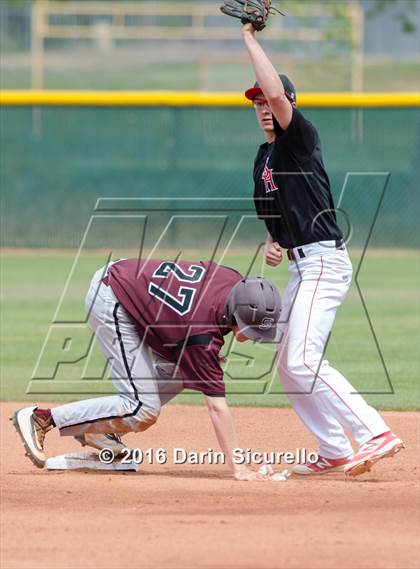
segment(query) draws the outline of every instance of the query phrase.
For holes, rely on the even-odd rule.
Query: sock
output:
[[[37,408],[34,410],[34,414],[38,417],[44,420],[50,422],[55,428],[55,424],[51,413],[51,409],[47,408],[48,409],[43,409]]]

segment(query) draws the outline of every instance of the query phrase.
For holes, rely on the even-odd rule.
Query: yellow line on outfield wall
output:
[[[242,107],[250,104],[240,92],[204,92],[182,91],[57,91],[5,90],[0,92],[0,106],[57,106],[61,107],[74,106],[122,107],[137,106],[167,106],[171,107],[175,106],[186,107],[190,106],[205,107]],[[420,107],[420,93],[354,93],[334,92],[332,93],[306,93],[298,94],[298,105],[304,107],[346,107],[350,108],[393,107]]]

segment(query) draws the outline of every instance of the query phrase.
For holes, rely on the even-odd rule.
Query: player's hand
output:
[[[280,246],[278,242],[273,242],[266,245],[265,250],[265,260],[267,265],[275,267],[281,263],[282,259],[282,251]]]
[[[244,467],[246,468],[239,469],[234,472],[234,476],[236,480],[241,481],[252,481],[256,480],[260,481],[265,480],[269,480],[269,477],[251,469]]]
[[[252,23],[248,22],[242,26],[242,31],[243,35],[249,34],[254,35],[256,31]]]

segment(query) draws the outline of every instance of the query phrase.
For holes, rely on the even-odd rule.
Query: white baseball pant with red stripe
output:
[[[299,247],[305,257],[299,258],[298,248],[293,250],[296,261],[291,262],[289,268],[291,277],[284,294],[281,321],[281,332],[278,362],[278,369],[284,388],[294,409],[306,426],[318,439],[320,455],[327,458],[343,458],[353,454],[353,450],[344,430],[351,434],[359,445],[389,430],[387,426],[377,411],[366,403],[342,374],[331,366],[323,357],[328,339],[331,332],[337,310],[345,298],[351,282],[352,266],[345,247],[336,250],[334,242],[321,242]]]

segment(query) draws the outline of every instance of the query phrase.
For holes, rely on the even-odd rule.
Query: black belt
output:
[[[335,248],[337,249],[344,250],[344,240],[342,239],[336,239],[335,242]],[[294,261],[296,260],[295,255],[292,248],[291,249],[287,249],[287,256],[290,261]],[[303,247],[296,247],[298,255],[301,259],[305,258],[306,256],[302,248]]]
[[[295,261],[295,255],[293,251],[293,249],[287,249],[287,256],[290,261]],[[305,258],[306,256],[302,249],[303,248],[298,248],[297,251],[300,258]]]

